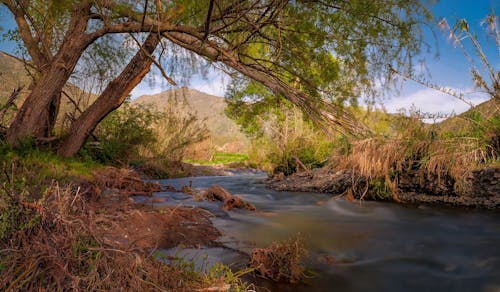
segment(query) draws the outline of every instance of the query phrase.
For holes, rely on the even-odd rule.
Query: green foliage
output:
[[[335,151],[341,155],[347,155],[351,152],[352,148],[352,146],[348,138],[344,135],[340,135],[336,138],[338,139],[335,139],[334,146]]]
[[[67,182],[72,178],[79,177],[88,177],[92,171],[101,166],[97,162],[90,160],[83,160],[75,158],[62,158],[49,151],[44,151],[38,148],[33,140],[29,140],[14,149],[0,141],[0,165],[4,171],[0,175],[3,182],[10,182],[16,193],[30,192],[34,188],[39,188],[45,183],[49,183],[53,180],[57,180],[62,183]]]
[[[230,287],[229,291],[236,292],[245,292],[250,291],[250,287],[254,286],[245,282],[241,279],[243,275],[249,274],[255,270],[252,268],[243,269],[235,272],[229,266],[219,263],[217,263],[208,269],[208,271],[203,274],[203,281],[207,286],[211,286],[215,284],[220,286],[220,282],[224,283]]]
[[[0,241],[3,241],[11,237],[16,231],[23,230],[28,230],[38,225],[40,221],[40,216],[25,208],[16,201],[11,194],[4,191],[0,190]],[[6,187],[5,182],[2,187]]]
[[[139,151],[141,147],[146,147],[153,144],[156,140],[152,124],[160,118],[160,114],[147,107],[141,106],[135,106],[125,103],[120,109],[111,113],[99,124],[94,133],[100,142],[98,146],[87,145],[79,153],[85,157],[88,157],[104,163],[128,164],[130,160],[139,158]]]
[[[167,262],[179,271],[183,271],[181,272],[194,282],[197,282],[208,291],[220,291],[241,292],[252,291],[254,290],[249,290],[254,286],[242,280],[242,277],[247,274],[251,273],[255,270],[252,268],[241,269],[236,271],[229,266],[220,263],[216,263],[210,266],[208,265],[207,256],[203,256],[203,262],[201,266],[196,266],[196,258],[189,259],[182,257],[177,253],[172,257],[167,257],[160,252],[156,252],[152,255],[159,260]]]
[[[247,154],[241,153],[231,153],[217,152],[213,154],[212,159],[207,161],[201,160],[186,160],[183,162],[190,163],[194,163],[204,165],[217,165],[224,164],[222,165],[237,164],[242,164],[246,162],[249,158]]]
[[[260,133],[254,136],[249,154],[249,160],[264,169],[271,172],[290,174],[294,172],[323,166],[327,161],[333,149],[334,144],[325,133],[315,128],[311,122],[304,120],[302,115],[298,109],[289,105],[284,105],[272,115],[263,116],[258,125]]]
[[[386,181],[384,178],[376,177],[378,178],[374,178],[369,181],[369,186],[370,194],[375,197],[372,199],[382,200],[386,200],[391,198],[392,196],[391,190]]]
[[[309,99],[302,101],[286,98],[305,111],[311,120],[321,112],[320,100],[327,100],[340,107],[347,104],[357,104],[357,99],[363,91],[374,94],[374,80],[390,81],[393,68],[407,72],[412,72],[412,56],[419,52],[421,35],[420,25],[430,18],[430,12],[418,1],[403,1],[399,0],[371,1],[358,0],[354,1],[321,1],[293,2],[278,10],[281,21],[276,25],[263,25],[264,29],[259,33],[236,30],[241,24],[236,22],[231,27],[238,34],[223,37],[233,43],[244,63],[270,71],[271,75],[285,84],[306,93]],[[271,93],[271,89],[265,88],[256,82],[242,79],[234,79],[226,96],[229,101],[229,114],[251,134],[258,132],[258,120],[263,113],[274,114],[283,102],[284,98]],[[317,109],[312,111],[309,105]],[[273,92],[280,92],[273,87]]]

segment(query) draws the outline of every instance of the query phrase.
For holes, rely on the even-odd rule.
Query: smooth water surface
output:
[[[305,265],[317,275],[307,281],[307,285],[293,287],[293,291],[500,291],[500,212],[446,209],[423,207],[407,207],[395,204],[374,202],[350,203],[341,198],[337,199],[325,194],[285,192],[276,192],[265,188],[265,174],[248,174],[226,177],[203,177],[163,180],[159,183],[173,185],[178,188],[191,182],[194,188],[204,188],[217,184],[257,206],[258,212],[238,211],[225,212],[215,203],[193,203],[181,196],[176,200],[170,200],[167,204],[197,204],[214,212],[217,216],[213,221],[223,234],[221,240],[226,246],[248,253],[255,247],[264,247],[277,240],[286,239],[299,233],[304,237],[309,254]],[[235,260],[234,253],[228,252],[228,259],[219,251],[220,260],[226,262]],[[270,287],[274,291],[289,291],[290,286]]]

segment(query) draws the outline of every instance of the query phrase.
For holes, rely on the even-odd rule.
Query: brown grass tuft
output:
[[[281,242],[274,242],[269,248],[257,248],[252,251],[250,263],[250,267],[255,269],[257,273],[266,278],[276,281],[283,281],[293,283],[300,281],[302,279],[305,270],[301,262],[307,254],[302,237],[298,236]]]
[[[470,178],[473,170],[492,161],[498,161],[498,153],[489,145],[482,143],[479,139],[467,137],[458,137],[445,139],[430,139],[376,138],[372,138],[353,142],[351,152],[340,159],[336,158],[337,163],[336,168],[353,170],[355,174],[360,175],[371,181],[382,178],[386,187],[392,195],[393,199],[397,201],[398,183],[398,175],[411,170],[416,170],[421,178],[421,182],[431,179],[437,179],[439,184],[443,178],[451,178],[454,182],[454,188],[457,193],[465,193],[470,187]]]

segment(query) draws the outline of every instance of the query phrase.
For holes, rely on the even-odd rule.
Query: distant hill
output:
[[[144,95],[137,98],[131,103],[136,104],[150,105],[158,109],[164,109],[169,102],[176,101],[180,104],[185,103],[184,108],[197,113],[198,118],[206,120],[206,124],[211,133],[212,141],[217,150],[228,152],[242,152],[246,151],[249,144],[248,138],[239,130],[239,126],[225,115],[224,111],[226,107],[226,104],[223,97],[216,96],[204,93],[194,89],[184,87],[175,89],[152,95]]]
[[[6,101],[13,91],[15,89],[20,86],[25,86],[24,90],[22,91],[22,95],[26,95],[28,91],[26,87],[30,84],[30,79],[25,69],[22,61],[15,57],[6,53],[0,51],[0,104]]]
[[[487,119],[500,116],[500,103],[496,100],[492,99],[478,105],[475,107],[465,112],[453,117],[447,119],[437,124],[438,129],[442,131],[453,132],[464,131],[471,128],[473,126],[470,121],[471,115],[475,112],[479,113],[482,119]]]
[[[31,83],[31,79],[23,61],[15,56],[0,51],[0,105],[3,105],[11,95],[14,90],[19,87],[23,88],[16,104],[19,108],[30,91],[29,86]],[[79,107],[83,110],[89,105],[89,101],[95,99],[94,95],[85,92],[76,86],[70,83],[68,83],[64,88],[64,92],[74,101],[79,103]],[[75,112],[75,107],[73,102],[68,97],[63,94],[61,101],[61,105],[60,114],[58,118],[58,124],[65,123],[64,115],[67,113],[71,113]]]

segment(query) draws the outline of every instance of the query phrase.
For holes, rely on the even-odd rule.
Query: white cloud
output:
[[[453,113],[458,114],[468,110],[470,106],[457,98],[433,89],[428,88],[426,89],[422,89],[410,94],[404,96],[394,97],[384,101],[384,106],[389,113],[397,113],[401,108],[408,109],[413,106],[416,109],[426,113],[443,113],[448,114]],[[488,99],[485,95],[477,93],[473,95],[466,95],[466,99],[473,103],[475,105],[482,103]],[[466,92],[471,90],[462,90],[454,88],[450,88],[457,92]]]
[[[219,96],[223,97],[225,93],[225,90],[227,83],[219,80],[211,80],[213,81],[202,82],[194,84],[193,84],[189,87],[200,91],[206,93],[217,96]]]
[[[200,76],[194,76],[192,81],[189,87],[212,95],[219,96],[224,96],[226,88],[230,80],[226,74],[221,71],[212,68],[204,79]]]
[[[140,96],[145,95],[151,95],[163,92],[164,91],[171,89],[171,86],[167,86],[159,84],[160,85],[151,85],[146,82],[143,81],[137,86],[133,89],[131,93],[132,99],[134,99]]]

